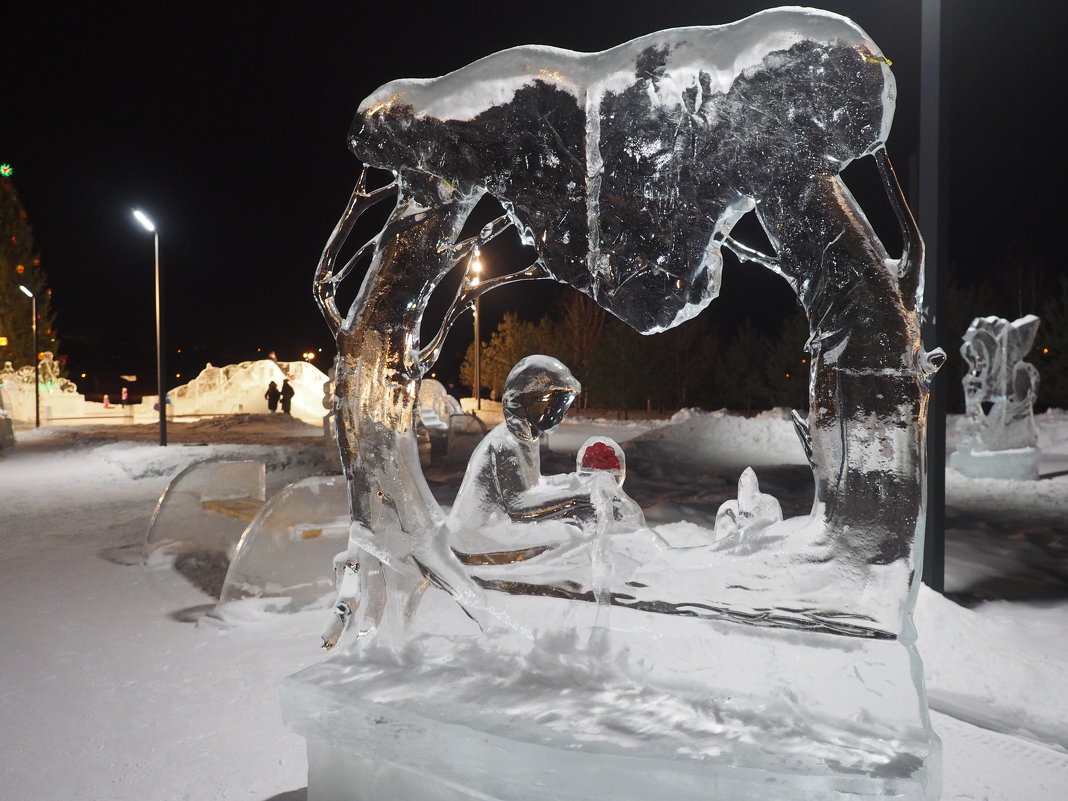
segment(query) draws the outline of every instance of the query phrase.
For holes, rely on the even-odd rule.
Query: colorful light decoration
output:
[[[8,178],[13,176],[14,170],[12,164],[4,163],[0,165],[0,177]]]

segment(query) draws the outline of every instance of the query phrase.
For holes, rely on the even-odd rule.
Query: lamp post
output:
[[[476,358],[475,363],[474,384],[473,388],[476,402],[476,410],[481,411],[481,394],[480,371],[481,353],[480,330],[480,299],[477,295],[474,301],[473,314],[475,349]],[[479,248],[475,247],[468,266],[469,274],[469,282],[472,287],[479,286],[482,267]]]
[[[159,425],[160,445],[165,447],[167,443],[166,426],[166,400],[164,385],[163,332],[162,328],[159,241],[159,234],[153,221],[140,210],[133,210],[133,216],[145,229],[153,234],[154,240],[155,297],[156,333],[157,385],[159,413]]]
[[[31,299],[32,304],[31,313],[32,345],[34,365],[35,417],[35,427],[40,427],[40,399],[39,366],[36,316],[36,298],[34,293],[24,285],[19,286],[20,291]]]

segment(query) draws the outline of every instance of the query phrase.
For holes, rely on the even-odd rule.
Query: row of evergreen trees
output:
[[[39,256],[34,250],[32,230],[10,174],[10,167],[5,167],[0,175],[0,362],[10,361],[15,368],[35,364],[36,356],[33,351],[32,314],[33,302],[18,288],[25,285],[36,297],[38,353],[50,350],[60,363],[58,338],[55,329],[51,298]]]
[[[581,407],[624,411],[648,409],[663,412],[690,406],[712,409],[727,408],[747,414],[778,406],[805,410],[808,403],[808,324],[800,308],[783,318],[777,330],[760,331],[749,321],[726,332],[711,309],[665,333],[649,336],[640,335],[580,293],[570,291],[554,310],[533,323],[510,311],[482,345],[480,377],[484,394],[499,400],[508,371],[522,356],[541,352],[563,360],[583,384]],[[958,413],[964,410],[961,380],[967,367],[959,353],[961,337],[974,317],[994,315],[1011,320],[1031,312],[1042,318],[1037,342],[1026,358],[1039,370],[1041,382],[1036,409],[1068,408],[1068,278],[1063,278],[1053,292],[1023,291],[1008,285],[950,285],[945,330],[947,410]],[[474,383],[475,348],[472,341],[461,368],[461,381],[469,387]]]
[[[800,310],[785,320],[778,335],[761,334],[749,322],[727,339],[715,329],[714,316],[706,313],[664,333],[648,336],[636,332],[580,293],[572,292],[553,311],[536,322],[525,321],[513,312],[506,313],[482,347],[480,377],[484,393],[499,400],[507,374],[519,359],[534,352],[557,357],[568,366],[584,386],[578,403],[584,408],[624,411],[642,409],[663,412],[689,406],[735,409],[752,412],[778,405],[803,408],[807,405],[808,366],[804,345],[808,335],[807,324]],[[475,349],[472,341],[461,368],[461,380],[470,387],[474,385]]]

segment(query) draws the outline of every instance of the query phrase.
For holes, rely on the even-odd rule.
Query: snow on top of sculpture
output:
[[[1027,315],[1012,321],[994,316],[976,317],[965,332],[960,351],[969,369],[962,380],[965,400],[965,416],[962,420],[962,447],[975,451],[996,451],[1032,447],[1037,444],[1037,432],[1033,416],[1033,405],[1039,385],[1039,375],[1036,368],[1023,360],[1033,346],[1040,321],[1036,315]]]

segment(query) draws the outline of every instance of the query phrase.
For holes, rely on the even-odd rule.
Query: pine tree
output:
[[[32,230],[11,177],[0,175],[0,343],[0,361],[10,361],[15,369],[36,363],[37,355],[33,353],[33,341],[31,317],[32,301],[18,288],[25,285],[36,297],[38,352],[52,351],[57,363],[61,363],[51,304],[51,293],[40,265],[40,257],[34,252]]]

